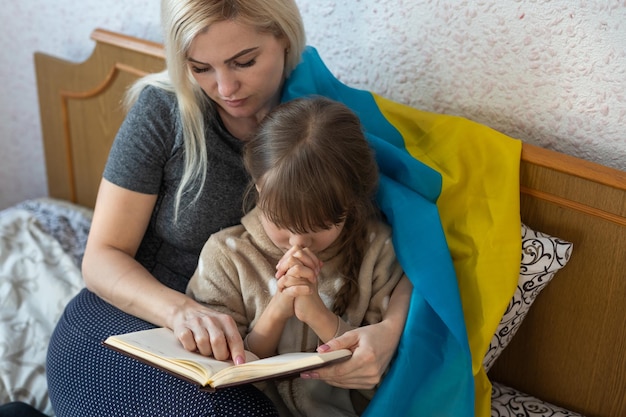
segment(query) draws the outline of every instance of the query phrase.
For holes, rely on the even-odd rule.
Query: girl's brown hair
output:
[[[244,163],[253,180],[250,192],[254,191],[256,185],[260,190],[256,197],[256,204],[273,224],[296,233],[305,233],[323,230],[345,221],[344,228],[334,248],[346,258],[341,270],[346,282],[339,292],[333,309],[336,314],[342,315],[358,290],[357,281],[368,239],[368,223],[377,213],[373,200],[378,183],[378,172],[373,153],[366,140],[358,117],[347,107],[341,103],[320,97],[311,97],[293,100],[277,107],[264,119],[255,137],[245,145]]]

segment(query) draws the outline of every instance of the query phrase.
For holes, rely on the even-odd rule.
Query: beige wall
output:
[[[351,1],[297,0],[303,14],[310,44],[316,46],[329,67],[341,80],[352,86],[372,90],[387,97],[426,110],[460,115],[488,125],[514,137],[626,171],[626,1],[608,0],[358,0]],[[0,10],[0,209],[26,199],[47,195],[32,54],[41,51],[76,61],[85,60],[94,45],[88,35],[96,26],[160,42],[159,0],[68,1],[27,0],[20,2],[6,2]]]

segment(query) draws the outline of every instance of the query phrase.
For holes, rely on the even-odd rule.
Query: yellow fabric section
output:
[[[460,117],[420,111],[374,94],[374,99],[387,120],[396,127],[404,139],[406,149],[414,157],[442,174],[442,190],[437,205],[457,276],[471,353],[476,393],[476,416],[490,416],[490,384],[482,365],[483,358],[504,312],[512,296],[518,280],[521,253],[519,195],[519,168],[521,152],[521,141],[511,138],[488,127]]]
[[[481,367],[479,371],[474,375],[475,391],[475,417],[491,417],[491,391],[492,387],[484,368]]]

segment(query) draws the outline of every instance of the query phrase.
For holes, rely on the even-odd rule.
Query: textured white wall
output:
[[[517,138],[626,171],[626,0],[335,0],[297,0],[303,15],[310,45],[315,45],[331,70],[346,84],[366,89],[425,110],[460,115],[485,124]],[[159,0],[95,0],[69,1],[26,0],[21,2],[6,2],[0,10],[0,208],[47,193],[32,54],[38,50],[78,62],[86,59],[94,46],[89,36],[93,28],[100,27],[160,42]]]
[[[131,35],[149,38],[160,37],[159,16],[159,2],[155,0],[111,0],[107,1],[89,0],[76,1],[68,0],[26,0],[13,2],[4,2],[0,8],[0,209],[4,208],[23,200],[47,195],[47,188],[33,58],[34,51],[41,51],[63,58],[79,62],[87,58],[94,47],[94,42],[90,40],[91,31],[97,27],[118,31]]]
[[[516,138],[621,169],[626,171],[626,1],[595,0],[504,0],[444,1],[438,0],[340,1],[301,1],[311,44],[317,46],[330,69],[348,84],[369,89],[391,98],[425,110],[460,115],[485,124]]]

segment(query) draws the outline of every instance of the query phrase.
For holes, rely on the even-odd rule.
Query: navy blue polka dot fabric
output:
[[[279,416],[269,399],[253,386],[249,385],[210,392],[200,391],[196,386],[102,346],[102,341],[111,334],[118,334],[155,327],[112,306],[87,290],[83,290],[68,305],[51,338],[47,360],[47,373],[50,398],[57,417],[76,416],[94,417],[101,416],[111,417],[122,416],[146,417],[173,416],[242,416]]]

